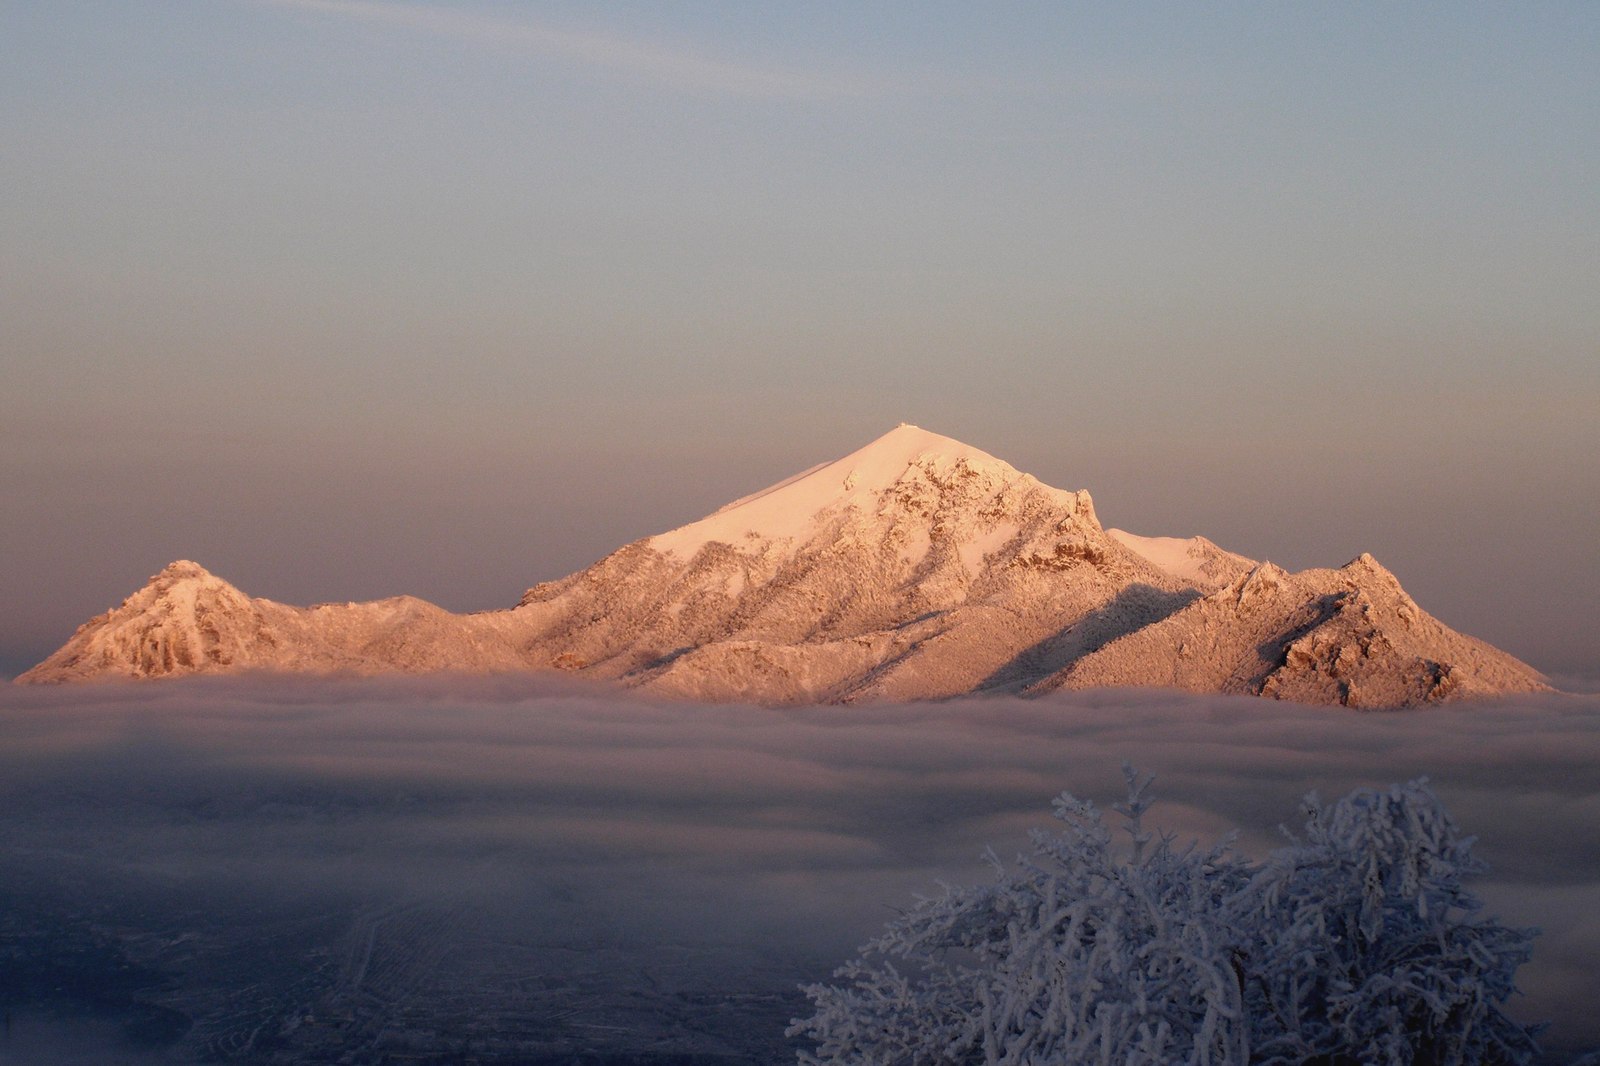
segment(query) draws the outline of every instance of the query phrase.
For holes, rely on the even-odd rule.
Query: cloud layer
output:
[[[777,1050],[796,982],[821,978],[916,893],[987,877],[980,851],[1019,852],[1063,788],[1107,803],[1118,797],[1122,761],[1158,774],[1156,824],[1207,839],[1238,826],[1243,848],[1258,855],[1278,844],[1278,825],[1298,823],[1298,798],[1427,776],[1494,869],[1477,888],[1503,920],[1544,927],[1516,1013],[1556,1022],[1546,1043],[1563,1048],[1600,1045],[1591,1006],[1600,988],[1600,700],[1590,695],[1381,715],[1315,710],[1251,700],[1103,691],[1047,700],[778,710],[660,703],[516,679],[418,682],[236,682],[9,690],[0,695],[0,874],[54,936],[114,927],[118,950],[174,981],[177,937],[192,936],[189,975],[206,974],[211,992],[178,983],[154,999],[192,1018],[184,1054],[226,1029],[226,978],[214,973],[236,915],[273,914],[276,926],[229,950],[235,959],[300,952],[325,961],[321,986],[280,993],[282,1015],[388,980],[375,994],[391,1015],[441,981],[487,989],[503,979],[528,1018],[584,989],[594,1015],[566,1015],[550,1046],[647,1047],[704,1053]],[[426,966],[419,944],[445,945]]]

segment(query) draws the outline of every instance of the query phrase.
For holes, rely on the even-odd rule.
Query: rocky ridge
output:
[[[117,608],[84,624],[62,649],[17,679],[27,683],[257,671],[305,674],[565,670],[681,698],[779,703],[922,699],[1109,685],[1149,685],[1361,706],[1392,707],[1544,687],[1539,674],[1513,658],[1449,629],[1418,608],[1390,573],[1366,555],[1342,568],[1290,574],[1221,549],[1203,538],[1150,538],[1101,528],[1088,493],[1054,489],[975,448],[904,424],[853,454],[794,476],[682,528],[629,544],[574,575],[532,587],[511,610],[456,615],[412,597],[301,608],[250,597],[191,562],[173,563]]]

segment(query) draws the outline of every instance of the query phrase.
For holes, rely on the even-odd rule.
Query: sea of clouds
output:
[[[1065,789],[1108,806],[1122,795],[1122,763],[1156,774],[1154,824],[1207,841],[1238,827],[1240,849],[1259,857],[1283,842],[1279,826],[1301,824],[1300,798],[1426,777],[1493,868],[1475,887],[1502,921],[1543,928],[1513,1013],[1554,1023],[1544,1043],[1566,1055],[1600,1040],[1600,694],[1566,695],[1388,713],[1306,708],[1263,700],[1120,691],[928,704],[770,708],[642,701],[625,693],[524,678],[395,681],[215,681],[52,688],[6,686],[0,702],[0,884],[26,884],[89,916],[110,910],[109,898],[153,900],[198,914],[325,902],[331,938],[362,909],[409,901],[465,906],[509,941],[602,947],[617,981],[689,1001],[822,979],[917,894],[989,878],[984,848],[1008,857],[1026,849],[1029,829],[1049,826],[1050,799]],[[138,920],[120,912],[96,928],[128,931]]]

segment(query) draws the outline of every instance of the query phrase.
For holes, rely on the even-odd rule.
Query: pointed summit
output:
[[[176,560],[165,567],[156,575],[152,576],[152,581],[164,579],[182,579],[195,578],[202,579],[212,577],[209,571],[199,564],[190,560]]]
[[[1062,503],[1093,513],[1087,494],[1051,490],[985,451],[905,422],[868,444],[833,462],[818,465],[730,503],[702,520],[650,539],[651,548],[682,558],[689,558],[711,541],[740,545],[754,538],[766,540],[803,540],[813,535],[825,517],[854,507],[867,514],[879,508],[881,494],[906,482],[934,483],[951,478],[984,477],[998,489],[1015,484],[1057,493]]]
[[[901,422],[891,430],[839,461],[864,465],[881,465],[888,468],[904,467],[923,457],[966,458],[972,461],[1012,469],[1009,465],[981,450],[952,438],[929,431],[910,423]]]
[[[21,675],[17,681],[61,681],[104,676],[147,677],[200,672],[233,663],[235,644],[249,645],[260,613],[254,602],[239,590],[190,560],[178,560],[163,568],[120,605],[80,626],[69,642],[43,662]],[[242,632],[243,640],[229,640]]]
[[[230,583],[214,575],[201,565],[190,560],[176,560],[149,578],[146,586],[129,599],[136,599],[148,592],[160,595],[170,595],[172,590],[184,586],[223,588],[233,589]]]

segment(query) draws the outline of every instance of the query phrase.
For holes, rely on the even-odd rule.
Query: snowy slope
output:
[[[727,505],[703,519],[676,530],[649,539],[652,548],[688,559],[710,542],[738,545],[751,538],[802,543],[814,537],[832,517],[849,510],[878,511],[882,493],[894,486],[916,482],[918,469],[926,476],[953,475],[982,477],[987,485],[1020,483],[1047,495],[1062,507],[1073,507],[1076,494],[1048,488],[983,451],[903,422],[891,432],[837,461],[818,466]]]
[[[1114,528],[1107,531],[1110,536],[1169,574],[1203,588],[1215,588],[1228,583],[1247,572],[1255,565],[1255,561],[1222,549],[1203,536],[1185,538],[1140,536]]]
[[[580,573],[533,587],[512,610],[458,616],[414,598],[297,608],[249,597],[192,562],[174,563],[115,610],[88,622],[54,655],[17,680],[30,682],[261,671],[323,674],[437,671],[565,670],[681,697],[770,703],[941,698],[987,691],[1039,691],[1090,684],[1155,684],[1215,691],[1247,691],[1310,701],[1392,705],[1539,686],[1537,673],[1423,615],[1380,566],[1292,575],[1223,550],[1203,538],[1142,537],[1101,528],[1088,493],[1052,489],[982,450],[903,424],[862,449],[745,497],[692,524],[624,546]],[[1359,671],[1350,665],[1348,645],[1366,649]]]
[[[1510,655],[1453,631],[1419,608],[1389,571],[1365,553],[1337,570],[1318,569],[1292,574],[1265,562],[1224,588],[1139,631],[1126,634],[1032,686],[1036,693],[1060,687],[1150,686],[1259,695],[1304,702],[1375,708],[1403,707],[1469,696],[1543,689],[1539,676]]]

